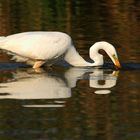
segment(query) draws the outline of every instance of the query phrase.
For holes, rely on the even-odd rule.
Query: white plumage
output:
[[[120,66],[115,48],[110,44],[106,42],[98,42],[91,46],[90,51],[90,57],[94,62],[92,63],[85,61],[79,54],[76,50],[72,42],[72,40],[70,36],[64,33],[60,32],[45,32],[40,31],[36,32],[28,32],[20,33],[12,35],[5,37],[0,37],[0,48],[4,50],[8,51],[14,54],[15,54],[14,60],[15,58],[19,61],[25,61],[32,60],[33,62],[33,68],[37,68],[43,65],[46,61],[50,60],[55,59],[60,56],[64,55],[64,60],[66,61],[73,66],[96,66],[103,65],[103,56],[97,52],[101,49],[105,50],[113,62],[117,67],[121,67]]]

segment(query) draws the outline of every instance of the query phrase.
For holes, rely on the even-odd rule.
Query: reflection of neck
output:
[[[90,87],[101,89],[105,89],[103,90],[99,90],[95,91],[95,93],[102,94],[106,94],[112,92],[109,90],[107,90],[115,86],[116,84],[117,78],[115,74],[114,73],[113,71],[112,74],[105,74],[104,75],[103,70],[100,70],[96,71],[96,70],[91,74],[90,75]],[[105,84],[100,84],[99,81],[104,81],[103,83]]]
[[[82,77],[86,72],[90,72],[89,71],[88,69],[80,68],[73,68],[75,67],[71,68],[65,72],[65,77],[67,81],[69,87],[74,88],[72,87],[76,87],[76,83],[78,79]]]
[[[71,87],[71,88],[76,86],[76,83],[78,79],[82,79],[82,77],[85,73],[89,72],[93,72],[90,75],[90,79],[89,86],[95,88],[102,89],[106,89],[106,91],[104,90],[105,93],[110,92],[107,90],[115,86],[116,84],[118,74],[119,73],[115,71],[110,74],[106,74],[103,69],[88,69],[84,68],[86,69],[80,68],[72,68],[65,72],[65,77],[67,80],[68,86]],[[100,81],[103,81],[103,84],[100,84]]]

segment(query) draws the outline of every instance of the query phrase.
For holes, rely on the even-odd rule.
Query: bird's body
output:
[[[106,46],[108,51],[106,52],[109,53],[108,45],[112,52],[111,55],[115,55],[117,59],[117,54],[113,46],[110,44],[106,42],[99,42],[94,44],[90,49],[90,56],[94,61],[94,63],[90,63],[84,60],[78,53],[73,45],[72,40],[70,36],[64,33],[60,32],[45,32],[39,31],[37,32],[27,32],[10,35],[6,37],[1,37],[0,40],[0,49],[2,49],[10,52],[20,57],[15,57],[18,59],[23,57],[23,60],[30,60],[34,61],[33,68],[36,68],[41,66],[47,61],[53,59],[55,59],[60,56],[64,55],[64,59],[70,64],[74,66],[94,66],[103,65],[103,59],[102,55],[98,53],[99,48],[100,49],[104,49],[104,51]]]
[[[4,41],[4,43],[2,47],[4,49],[12,52],[21,56],[27,57],[35,60],[46,60],[51,59],[57,57],[61,55],[68,49],[69,45],[71,42],[71,38],[67,35],[63,33],[57,32],[24,32],[26,33],[21,33],[13,35],[7,36]]]

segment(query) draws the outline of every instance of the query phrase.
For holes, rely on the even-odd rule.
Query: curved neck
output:
[[[64,58],[65,60],[66,61],[73,66],[81,67],[84,66],[96,66],[95,63],[91,63],[84,60],[76,50],[74,46],[70,46],[65,54]]]
[[[99,51],[100,50],[102,49],[105,50],[104,46],[100,45],[98,44],[100,43],[96,43],[90,47],[89,54],[91,59],[95,61],[94,62],[96,66],[103,65],[104,61],[103,59],[103,55],[100,54]]]

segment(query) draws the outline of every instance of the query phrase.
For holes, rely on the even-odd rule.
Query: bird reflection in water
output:
[[[111,88],[115,86],[116,84],[119,72],[120,71],[113,71],[109,74],[106,74],[105,71],[104,71],[101,69],[94,69],[93,73],[91,74],[90,75],[90,80],[89,84],[90,82],[90,87],[92,87],[98,90],[95,91],[96,94],[106,94],[111,93]]]
[[[66,100],[72,96],[71,90],[72,88],[76,88],[76,84],[78,80],[89,80],[89,87],[84,87],[87,88],[91,88],[98,89],[93,93],[100,94],[106,94],[111,92],[111,88],[115,86],[117,81],[118,76],[118,72],[116,71],[108,70],[112,72],[110,73],[105,73],[108,72],[107,70],[95,68],[91,69],[85,68],[69,68],[64,72],[60,74],[58,71],[58,74],[56,70],[55,74],[56,73],[55,75],[54,72],[50,72],[34,73],[28,72],[28,70],[18,70],[14,72],[10,72],[12,73],[12,79],[8,80],[7,81],[7,82],[0,83],[0,99],[8,99],[29,100],[40,100],[44,99],[48,101],[49,100],[54,101],[50,103],[52,104],[25,104],[22,106],[27,107],[64,107],[65,105]],[[101,83],[99,82],[104,81]]]

